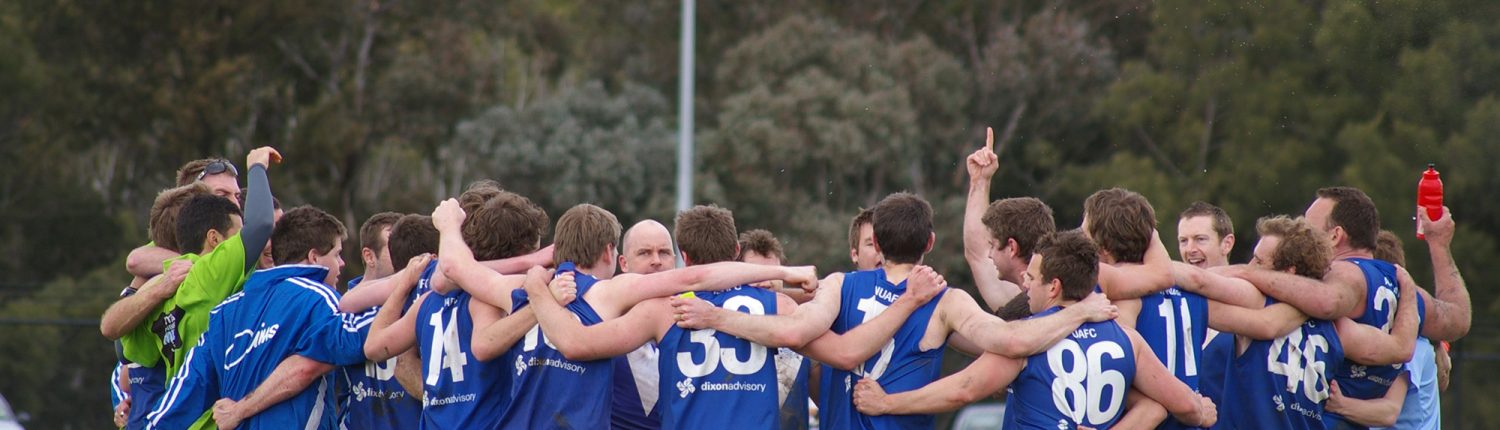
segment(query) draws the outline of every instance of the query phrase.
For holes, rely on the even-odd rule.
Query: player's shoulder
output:
[[[315,280],[303,277],[290,277],[281,281],[286,291],[288,291],[299,300],[324,303],[337,312],[339,299],[338,293],[333,289],[319,280]]]

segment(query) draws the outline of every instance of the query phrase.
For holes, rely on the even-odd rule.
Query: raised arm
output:
[[[535,267],[527,276],[526,287],[530,303],[542,330],[555,348],[570,360],[584,361],[601,359],[625,354],[656,338],[665,322],[661,317],[670,314],[670,309],[662,299],[656,299],[641,303],[620,317],[585,327],[573,314],[562,307],[553,297],[546,285],[546,270]],[[564,288],[563,284],[573,283],[571,274],[564,274],[553,279],[554,288]]]
[[[164,261],[177,257],[181,254],[153,244],[147,244],[132,250],[127,257],[126,263],[128,272],[136,277],[145,278],[150,278],[163,273]]]
[[[1344,396],[1336,381],[1329,380],[1331,394],[1325,405],[1325,410],[1332,413],[1336,413],[1351,421],[1361,425],[1373,427],[1394,427],[1399,418],[1408,388],[1408,373],[1404,372],[1394,380],[1384,396],[1375,399],[1363,400]]]
[[[173,296],[192,266],[192,261],[184,259],[174,261],[166,273],[153,277],[134,294],[119,299],[106,310],[100,321],[100,333],[112,340],[118,340],[144,322],[153,312],[157,311],[163,301]]]
[[[1171,269],[1171,259],[1157,231],[1153,231],[1152,240],[1147,249],[1142,264],[1123,264],[1118,266],[1100,263],[1099,267],[1098,280],[1100,286],[1111,300],[1124,300],[1138,298],[1170,288],[1174,281]]]
[[[908,278],[908,289],[892,305],[870,320],[864,322],[842,334],[828,331],[802,348],[800,352],[818,361],[843,370],[852,370],[879,352],[887,344],[915,310],[926,304],[945,290],[947,285],[943,277],[927,266],[917,266]]]
[[[462,237],[461,228],[465,215],[456,199],[446,199],[432,213],[433,222],[440,235],[439,253],[441,257],[439,268],[444,276],[457,283],[460,288],[482,301],[498,308],[505,312],[513,311],[512,291],[522,286],[526,277],[522,275],[502,275],[492,270],[475,260],[474,255]]]
[[[975,285],[990,311],[995,311],[1021,292],[1019,286],[1004,280],[989,256],[992,235],[983,222],[983,217],[990,203],[991,181],[999,166],[997,155],[993,151],[993,130],[987,128],[986,145],[967,157],[965,165],[970,179],[963,221],[963,240],[964,258],[972,273]]]
[[[1151,350],[1149,345],[1144,342],[1138,333],[1130,329],[1124,329],[1131,338],[1136,362],[1136,373],[1132,386],[1164,407],[1181,422],[1192,426],[1211,427],[1217,420],[1217,410],[1212,401],[1199,395],[1168,371]]]
[[[1265,296],[1249,282],[1243,279],[1225,276],[1182,262],[1172,262],[1171,266],[1175,284],[1184,290],[1199,294],[1211,300],[1239,307],[1256,309],[1264,306]]]
[[[1442,217],[1435,221],[1428,220],[1426,210],[1418,210],[1420,220],[1430,252],[1435,279],[1434,282],[1436,297],[1426,297],[1428,321],[1424,325],[1422,334],[1432,339],[1452,341],[1461,338],[1467,334],[1472,324],[1472,309],[1469,291],[1451,252],[1450,245],[1456,228],[1448,209],[1445,205]],[[1418,292],[1426,296],[1425,291]]]
[[[245,268],[247,272],[255,268],[264,249],[268,244],[274,225],[274,204],[267,177],[267,170],[271,163],[281,161],[280,153],[270,147],[262,147],[252,150],[247,156],[247,192],[245,198],[243,224],[240,234],[245,253]]]
[[[1347,359],[1364,365],[1387,365],[1409,362],[1414,353],[1417,331],[1420,324],[1417,315],[1415,292],[1419,288],[1409,282],[1409,275],[1405,275],[1403,268],[1400,285],[1400,293],[1389,334],[1380,328],[1354,322],[1348,318],[1341,318],[1335,322],[1335,327],[1343,345]]]
[[[1251,282],[1263,293],[1279,301],[1288,303],[1316,319],[1332,320],[1349,315],[1364,298],[1365,290],[1362,271],[1352,263],[1336,261],[1322,280],[1312,279],[1294,274],[1244,266],[1231,266],[1223,270],[1225,274],[1241,278]]]
[[[950,412],[985,398],[1010,384],[1025,366],[1025,361],[988,353],[983,355],[962,370],[915,390],[889,394],[873,379],[863,379],[855,387],[853,401],[859,412],[872,416],[889,415],[936,414]]]
[[[1245,308],[1209,300],[1209,327],[1219,331],[1241,335],[1257,340],[1272,340],[1282,337],[1294,330],[1307,320],[1307,316],[1293,306],[1283,303],[1277,303],[1257,309]]]
[[[695,299],[670,298],[668,302],[677,321],[677,326],[689,329],[711,328],[769,347],[784,347],[799,349],[826,333],[834,320],[839,310],[842,291],[843,273],[834,273],[821,281],[813,300],[799,306],[790,314],[783,313],[776,315],[752,315],[720,308]]]
[[[232,430],[245,420],[254,416],[265,410],[301,393],[335,366],[298,355],[292,355],[282,360],[269,376],[247,395],[239,401],[226,398],[218,400],[213,407],[213,418],[220,430]]]
[[[1084,300],[1046,317],[1007,322],[980,310],[972,297],[966,294],[945,294],[940,303],[939,310],[944,321],[957,332],[987,351],[1013,358],[1024,358],[1044,351],[1086,322],[1113,319],[1118,310],[1101,294],[1092,294]]]

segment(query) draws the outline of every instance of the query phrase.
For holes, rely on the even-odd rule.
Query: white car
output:
[[[0,430],[23,430],[23,428],[3,395],[0,395]]]
[[[952,430],[969,430],[992,429],[1000,428],[1003,423],[1003,419],[1006,407],[1006,403],[1001,402],[997,403],[978,403],[965,407],[958,412],[953,423]]]

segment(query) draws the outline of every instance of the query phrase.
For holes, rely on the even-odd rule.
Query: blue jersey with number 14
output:
[[[734,428],[770,429],[778,426],[778,382],[772,349],[713,329],[687,330],[672,326],[660,342],[659,374],[661,378],[660,395],[657,406],[661,411],[663,429]],[[775,293],[764,289],[742,286],[719,292],[697,292],[696,296],[718,307],[756,315],[777,314],[777,297]]]
[[[1183,291],[1175,287],[1144,296],[1140,299],[1141,308],[1134,328],[1159,359],[1175,377],[1194,390],[1199,391],[1199,360],[1202,355],[1202,342],[1206,338],[1207,320],[1207,300],[1200,295]],[[1169,416],[1158,428],[1163,429],[1176,429],[1197,428],[1183,425]]]
[[[1114,320],[1084,324],[1045,352],[1028,358],[1024,367],[1008,390],[1007,407],[1002,430],[1033,429],[1073,429],[1081,425],[1097,428],[1110,428],[1123,416],[1125,396],[1136,373],[1135,353],[1131,339]],[[1039,318],[1058,312],[1062,307],[1054,307],[1030,317]]]
[[[421,356],[424,393],[421,425],[422,429],[493,429],[497,427],[502,413],[510,400],[509,390],[512,374],[502,357],[486,362],[479,361],[473,354],[471,341],[475,327],[470,311],[471,296],[462,290],[456,289],[445,294],[432,291],[417,310],[416,337]]]

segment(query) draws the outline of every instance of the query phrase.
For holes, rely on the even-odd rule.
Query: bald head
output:
[[[649,274],[671,269],[675,266],[675,258],[669,231],[663,224],[653,220],[643,220],[634,225],[623,234],[623,241],[619,264],[621,271],[626,273]]]

